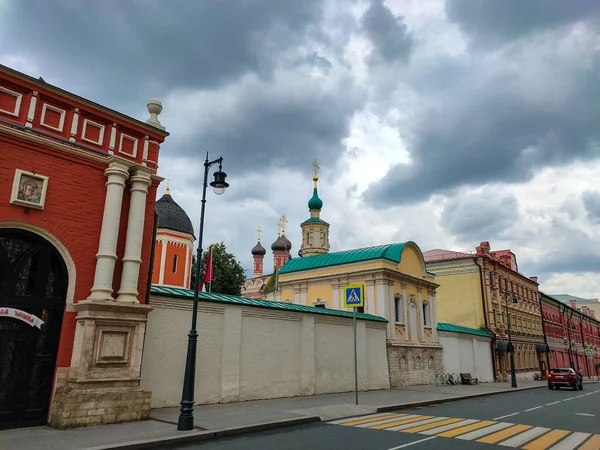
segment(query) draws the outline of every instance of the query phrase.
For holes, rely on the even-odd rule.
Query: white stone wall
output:
[[[473,377],[478,378],[480,382],[493,382],[494,378],[492,362],[491,339],[463,333],[439,331],[439,339],[443,349],[443,368],[444,372],[455,373],[470,373]]]
[[[354,364],[352,319],[306,313],[216,303],[200,302],[198,318],[198,343],[195,400],[200,404],[286,397],[350,391],[354,390]],[[152,297],[150,303],[154,309],[149,315],[142,367],[142,387],[152,392],[152,407],[179,406],[187,347],[187,336],[191,321],[192,301]],[[390,388],[386,351],[386,323],[357,320],[359,390],[386,389]]]

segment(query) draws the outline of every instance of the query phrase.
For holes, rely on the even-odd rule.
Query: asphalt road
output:
[[[173,448],[181,450],[301,450],[400,450],[406,448],[412,450],[459,450],[520,448],[528,450],[572,450],[576,449],[600,450],[600,384],[586,384],[583,391],[537,389],[515,393],[465,400],[419,408],[408,409],[368,416],[364,416],[326,423],[317,423],[222,439]]]

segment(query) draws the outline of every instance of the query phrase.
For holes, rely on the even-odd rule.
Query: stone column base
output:
[[[103,387],[91,387],[77,386],[77,383],[67,382],[62,388],[58,388],[54,396],[50,422],[50,426],[63,429],[68,428],[81,427],[144,420],[149,418],[150,412],[151,392],[133,387],[115,387],[111,388]]]
[[[71,365],[65,377],[57,377],[50,415],[50,425],[59,428],[67,428],[141,420],[149,418],[151,393],[140,388],[140,377],[142,356],[147,315],[152,308],[142,304],[125,304],[112,301],[94,301],[86,300],[73,305],[78,313]]]

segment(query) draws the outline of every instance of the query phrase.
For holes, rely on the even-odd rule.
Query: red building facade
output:
[[[161,179],[156,174],[160,145],[168,135],[156,117],[163,107],[153,99],[147,104],[151,115],[145,124],[6,67],[0,66],[0,255],[0,366],[10,383],[0,383],[0,429],[51,423],[60,427],[116,422],[142,417],[145,413],[140,403],[137,413],[124,406],[133,400],[149,401],[149,394],[139,390],[139,369],[146,315],[150,309],[146,304],[156,191]],[[132,388],[130,398],[122,399],[123,405],[114,405],[114,414],[90,415],[82,403],[111,400],[111,393],[125,386]],[[29,324],[23,317],[32,318]]]
[[[564,367],[571,367],[577,371],[582,370],[585,376],[592,376],[597,375],[596,363],[600,363],[600,358],[598,354],[600,350],[600,322],[543,293],[540,296],[541,300],[544,329],[549,350],[549,368]],[[590,355],[586,355],[586,350]]]

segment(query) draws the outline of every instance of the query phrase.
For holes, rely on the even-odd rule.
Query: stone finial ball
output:
[[[150,114],[154,114],[159,115],[161,112],[163,108],[162,103],[159,99],[153,98],[148,101],[147,105],[148,111]]]

